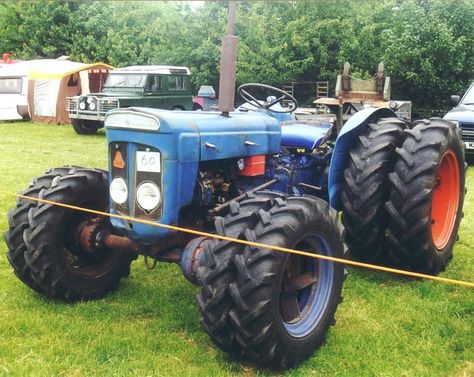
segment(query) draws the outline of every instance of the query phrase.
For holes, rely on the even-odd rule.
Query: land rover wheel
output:
[[[87,135],[96,133],[99,128],[101,128],[101,126],[99,122],[95,121],[79,119],[71,119],[71,122],[76,133],[80,135]]]
[[[103,296],[110,291],[116,288],[122,278],[128,276],[134,255],[128,251],[104,249],[95,252],[85,251],[79,238],[81,226],[90,222],[100,223],[104,227],[108,227],[108,219],[50,204],[42,203],[30,209],[28,216],[29,225],[24,232],[24,238],[26,245],[25,259],[33,280],[48,297],[67,301],[95,299]],[[50,188],[41,191],[38,196],[42,199],[95,210],[106,210],[109,201],[107,173],[100,170],[75,168],[70,170],[67,175],[59,177]]]

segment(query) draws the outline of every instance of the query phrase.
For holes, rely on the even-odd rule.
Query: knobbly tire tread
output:
[[[247,358],[256,363],[272,369],[283,369],[296,364],[311,354],[317,346],[321,344],[330,325],[334,324],[334,314],[338,304],[342,301],[341,290],[345,275],[343,265],[335,266],[335,281],[332,298],[320,332],[315,342],[313,337],[309,347],[303,346],[296,354],[278,344],[272,326],[267,324],[261,325],[257,313],[263,316],[268,315],[268,306],[265,302],[268,295],[268,290],[277,285],[274,280],[276,263],[288,256],[269,250],[256,250],[245,246],[222,241],[210,240],[205,247],[206,262],[198,269],[198,277],[202,290],[198,297],[198,305],[203,316],[202,323],[205,330],[219,347],[229,353]],[[256,194],[233,207],[227,217],[216,221],[216,233],[264,243],[267,234],[276,232],[280,244],[287,246],[287,237],[294,236],[307,221],[312,225],[319,221],[325,223],[337,237],[337,243],[340,247],[335,256],[342,257],[345,250],[342,241],[341,230],[338,225],[337,214],[326,202],[313,197],[288,197],[282,194],[265,192]],[[262,201],[263,194],[274,196]],[[261,289],[267,293],[260,297]]]
[[[135,256],[129,252],[116,250],[111,251],[110,264],[99,276],[95,275],[86,276],[73,270],[66,262],[66,258],[64,250],[68,247],[63,240],[65,223],[71,218],[71,210],[48,204],[41,203],[29,209],[28,216],[28,226],[25,230],[23,236],[26,245],[25,260],[29,269],[32,279],[45,295],[51,298],[67,301],[87,300],[99,298],[116,288],[121,279],[128,276],[130,272],[130,265]],[[40,191],[37,197],[47,200],[80,206],[87,201],[93,207],[104,210],[108,204],[108,177],[105,171],[96,169],[73,168],[69,169],[68,174],[58,177],[51,186]]]
[[[16,276],[26,285],[36,291],[42,293],[42,289],[35,282],[32,278],[30,269],[25,260],[25,256],[26,246],[23,237],[24,230],[28,228],[28,213],[30,209],[37,206],[37,202],[19,197],[16,202],[16,206],[7,214],[9,226],[8,230],[4,234],[4,238],[8,249],[6,255],[9,262],[13,269]],[[40,176],[35,178],[27,188],[19,194],[32,197],[38,197],[41,190],[50,188],[53,181],[58,177],[66,175],[70,171],[71,167],[52,168]]]
[[[415,122],[413,129],[405,131],[406,137],[404,144],[396,150],[397,156],[394,172],[390,174],[391,190],[390,198],[385,205],[390,218],[387,234],[388,253],[396,265],[415,271],[435,275],[444,270],[453,256],[452,251],[454,245],[462,216],[462,209],[465,192],[465,176],[464,147],[461,137],[460,129],[454,123],[441,119],[434,118]],[[448,243],[442,250],[438,250],[434,245],[431,232],[431,202],[437,170],[444,154],[448,150],[452,150],[456,155],[459,163],[460,185],[460,199],[454,227]]]
[[[235,331],[235,337],[247,358],[260,365],[273,369],[285,369],[296,365],[308,357],[323,343],[329,327],[335,323],[334,315],[338,305],[342,300],[341,291],[345,276],[344,265],[333,263],[333,284],[329,301],[321,320],[313,332],[302,338],[293,338],[283,327],[280,315],[279,299],[275,298],[275,291],[280,287],[281,271],[289,254],[246,246],[243,253],[235,255],[234,263],[238,272],[237,277],[230,285],[230,290],[234,303],[230,315]],[[292,248],[303,235],[319,227],[318,231],[330,240],[333,256],[342,258],[345,251],[336,212],[324,201],[314,197],[305,196],[301,197],[288,197],[286,201],[277,200],[274,206],[268,211],[260,210],[258,214],[259,221],[255,227],[246,230],[244,236],[246,240]]]
[[[344,237],[352,256],[360,260],[369,261],[383,261],[385,232],[388,223],[386,211],[384,205],[390,194],[390,186],[388,180],[388,175],[393,169],[396,157],[395,149],[403,144],[404,136],[404,131],[407,127],[407,123],[397,118],[383,118],[375,123],[371,123],[357,139],[354,146],[350,152],[350,158],[348,166],[345,170],[343,188],[341,195],[342,209],[342,220],[345,230]]]
[[[197,304],[202,316],[201,325],[218,347],[230,354],[237,355],[241,353],[240,347],[236,341],[232,326],[230,322],[229,313],[232,306],[232,300],[228,292],[229,283],[235,279],[236,273],[233,263],[234,255],[243,251],[243,245],[212,239],[205,243],[203,252],[204,260],[197,272],[198,283],[202,290],[197,296]],[[215,222],[216,234],[239,238],[247,228],[255,226],[257,219],[256,214],[259,209],[267,210],[271,208],[275,199],[286,200],[286,194],[265,191],[254,193],[248,193],[245,199],[240,202],[235,202],[230,205],[229,212],[223,217],[218,217]]]

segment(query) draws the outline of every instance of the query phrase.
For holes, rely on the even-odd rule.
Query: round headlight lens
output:
[[[156,184],[149,182],[145,182],[140,185],[137,190],[137,201],[141,208],[147,211],[150,211],[156,208],[160,204],[161,200],[161,193],[159,188]]]
[[[127,185],[124,179],[120,177],[118,177],[113,179],[110,185],[109,192],[110,190],[110,195],[113,201],[118,204],[121,205],[125,203],[127,199],[128,195],[128,190]]]
[[[82,100],[79,104],[79,108],[80,110],[84,110],[86,107],[86,103],[83,101]]]
[[[89,105],[89,109],[92,111],[94,111],[96,108],[96,104],[95,102],[91,102]]]
[[[92,97],[88,97],[87,99],[87,103],[90,104],[93,102],[93,98]]]

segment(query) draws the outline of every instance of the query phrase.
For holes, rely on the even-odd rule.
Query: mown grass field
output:
[[[122,283],[117,291],[100,301],[71,304],[48,301],[24,286],[14,275],[5,257],[6,245],[0,241],[0,376],[256,376],[272,374],[249,365],[233,361],[215,347],[200,328],[198,311],[194,299],[198,289],[185,281],[176,265],[161,264],[153,271],[147,271],[141,259],[133,263],[131,276]],[[336,314],[337,324],[329,332],[326,343],[313,357],[298,368],[283,374],[290,376],[474,376],[474,289],[416,280],[351,268],[344,289],[344,300]],[[0,190],[18,191],[24,188],[32,178],[52,167],[70,164],[106,168],[106,146],[104,133],[89,137],[77,136],[69,126],[64,127],[26,123],[0,123]],[[454,259],[443,276],[461,280],[474,281],[474,198],[468,195]],[[0,230],[2,234],[7,228],[6,213],[14,204],[15,198],[0,194]],[[468,170],[467,186],[474,188],[474,166]]]

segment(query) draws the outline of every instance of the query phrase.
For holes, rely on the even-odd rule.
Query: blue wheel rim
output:
[[[282,322],[287,332],[292,336],[296,338],[301,338],[306,336],[312,332],[318,325],[322,319],[329,303],[332,289],[334,270],[333,262],[322,260],[291,255],[287,261],[286,269],[294,269],[294,265],[301,264],[299,278],[297,273],[288,278],[282,280],[282,294],[280,297],[280,305]],[[326,239],[318,233],[311,233],[303,238],[295,247],[295,249],[306,251],[317,251],[320,255],[332,256],[332,251]],[[299,284],[294,282],[301,282],[304,288],[297,290],[293,288]],[[310,283],[312,279],[316,280],[312,283]],[[294,317],[297,312],[300,313]]]

